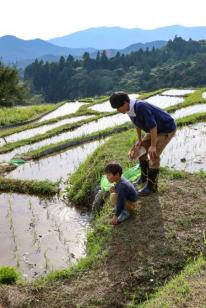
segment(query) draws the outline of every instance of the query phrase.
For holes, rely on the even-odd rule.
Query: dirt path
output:
[[[160,286],[171,279],[174,275],[180,271],[188,260],[198,254],[203,248],[203,232],[206,228],[206,179],[191,174],[185,178],[171,179],[169,175],[162,174],[160,182],[160,192],[150,197],[141,198],[140,206],[134,216],[126,222],[113,228],[111,238],[107,244],[107,255],[101,263],[95,265],[93,269],[86,271],[82,274],[69,280],[61,280],[50,283],[41,288],[17,287],[0,287],[0,304],[4,307],[99,307],[124,307],[132,300],[135,305],[146,299],[147,295],[154,291]],[[105,219],[110,224],[110,216]]]

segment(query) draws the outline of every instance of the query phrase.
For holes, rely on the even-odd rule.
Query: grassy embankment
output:
[[[97,139],[101,137],[108,136],[118,131],[127,130],[129,126],[126,124],[122,124],[119,128],[109,129],[104,130],[97,133],[89,134],[88,136],[80,137],[63,141],[52,145],[45,146],[39,149],[30,152],[25,154],[25,156],[35,159],[46,156],[46,155],[58,152],[72,146]],[[206,113],[202,113],[189,116],[185,117],[177,120],[178,127],[202,121],[205,121],[206,117]],[[14,188],[13,184],[10,185],[9,180],[6,180],[4,184],[4,191],[9,191],[13,187],[13,191],[18,191],[18,190],[23,192],[23,190],[19,188]],[[62,130],[65,127],[61,127],[51,131],[52,135]],[[198,100],[204,90],[200,90],[196,95],[196,100]],[[38,141],[38,137],[33,137],[35,138],[30,138],[30,141],[35,142],[34,140]],[[37,194],[39,190],[39,185],[37,181]],[[43,134],[43,139],[49,135],[47,134]],[[51,186],[51,194],[53,194],[53,189]],[[195,99],[193,94],[193,101]],[[187,97],[189,98],[191,96],[191,95]],[[68,127],[66,125],[66,130]],[[76,128],[76,125],[73,126]],[[70,130],[72,126],[71,124]],[[22,145],[21,140],[20,143]],[[13,143],[14,149],[15,147]],[[81,106],[84,107],[86,106]],[[81,121],[80,124],[81,126]],[[19,142],[15,143],[16,144]],[[32,194],[32,189],[31,192]]]
[[[179,109],[188,107],[193,105],[200,104],[204,104],[206,103],[206,99],[203,98],[202,95],[206,90],[206,88],[202,88],[197,90],[193,93],[186,95],[183,103],[178,104],[167,108],[165,109],[170,113],[171,113]]]
[[[14,287],[1,286],[0,291],[0,304],[4,307],[62,307],[124,307],[129,303],[136,306],[143,302],[161,286],[170,280],[183,269],[186,264],[201,253],[204,248],[204,231],[206,227],[205,189],[206,177],[203,173],[194,175],[183,172],[161,169],[159,184],[159,193],[140,200],[139,206],[132,218],[116,227],[111,227],[111,209],[107,202],[100,214],[93,223],[93,227],[88,236],[87,256],[81,260],[78,264],[67,270],[53,272],[46,277],[36,280],[30,284],[21,284]],[[72,187],[69,192],[71,198],[78,203],[91,204],[91,193],[93,189],[99,182],[104,167],[107,162],[118,157],[118,161],[126,168],[130,164],[125,155],[133,143],[135,138],[134,130],[131,130],[114,136],[96,151],[78,170],[71,178]]]
[[[0,137],[5,137],[10,135],[16,133],[29,129],[36,128],[45,125],[55,123],[61,120],[72,118],[85,115],[99,115],[99,112],[89,109],[89,107],[95,104],[101,103],[104,101],[103,98],[98,98],[100,99],[93,99],[91,102],[80,107],[78,111],[74,113],[62,116],[48,120],[40,122],[32,123],[19,126],[11,128],[6,128],[0,131]],[[60,102],[62,103],[58,103],[54,109],[52,110],[54,110],[65,103],[66,102]]]
[[[14,148],[22,146],[26,144],[33,143],[37,142],[44,139],[60,133],[68,129],[68,130],[78,127],[74,124],[69,124],[71,125],[66,125],[62,126],[50,131],[49,133],[41,134],[41,136],[37,136],[23,140],[17,142],[9,143],[2,147],[0,151],[3,153],[13,150]],[[205,91],[205,87],[191,94],[186,97],[184,102],[180,104],[165,109],[169,112],[173,112],[178,109],[182,107],[182,108],[186,107],[200,103],[205,103],[205,101],[202,97],[202,93]],[[83,115],[88,114],[93,114],[98,116],[105,115],[105,116],[109,113],[98,113],[88,109],[93,105],[100,103],[106,99],[105,97],[98,100],[94,100],[93,103],[86,104],[86,105],[81,107],[79,111],[72,115],[64,117],[63,118],[67,118],[75,116]],[[149,97],[157,93],[162,93],[163,89],[157,91],[143,94],[143,97]],[[0,136],[6,136],[12,133],[17,132],[17,128],[15,132],[14,129],[12,132],[8,130],[6,132],[0,133]],[[25,126],[24,129],[18,130],[19,131],[40,126],[40,124],[33,124],[35,125]],[[186,120],[185,124],[194,123],[190,121],[193,117],[191,116],[184,119]],[[57,122],[58,119],[54,119],[56,120],[51,120],[43,123],[46,124]],[[197,114],[196,118],[204,118],[204,113],[200,114]]]
[[[3,192],[16,193],[14,192],[21,193],[43,196],[48,197],[52,196],[59,192],[59,183],[57,182],[55,183],[47,180],[43,181],[28,180],[12,179],[1,177],[0,178],[0,191]]]
[[[206,260],[202,255],[195,260],[195,261],[188,264],[180,274],[179,274],[157,292],[151,299],[140,305],[131,305],[131,307],[148,308],[170,308],[174,307],[179,308],[185,307],[190,308],[198,307],[204,308],[206,301]]]
[[[4,126],[16,124],[21,122],[34,119],[50,111],[54,110],[58,106],[51,104],[47,104],[45,105],[41,105],[25,107],[16,107],[6,108],[4,107],[0,109],[0,127],[4,127]]]
[[[101,114],[88,119],[78,121],[78,122],[66,124],[55,128],[48,131],[42,134],[36,135],[30,138],[19,140],[15,142],[9,142],[4,145],[0,148],[0,154],[6,153],[11,151],[17,148],[28,144],[32,144],[43,140],[48,139],[59,134],[69,131],[71,131],[81,126],[90,122],[95,121],[103,117],[111,115],[109,114],[105,114],[104,112],[104,115]]]
[[[45,156],[49,154],[58,152],[69,147],[83,143],[103,137],[111,135],[117,132],[118,131],[122,131],[126,130],[132,126],[133,125],[129,122],[128,122],[116,128],[109,128],[99,132],[90,134],[80,137],[72,139],[65,140],[61,142],[49,145],[47,145],[36,150],[25,153],[24,152],[25,156],[31,157],[33,159],[37,159],[41,157]],[[181,118],[176,121],[178,127],[181,127],[185,125],[194,124],[206,120],[206,112],[202,113],[199,113]]]

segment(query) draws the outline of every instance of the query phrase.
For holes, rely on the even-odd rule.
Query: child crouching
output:
[[[117,163],[109,163],[105,168],[105,173],[109,182],[112,183],[116,183],[114,187],[110,190],[110,200],[111,204],[115,207],[115,214],[112,219],[112,224],[115,225],[119,223],[124,221],[130,217],[131,213],[131,211],[135,209],[137,206],[138,195],[133,185],[129,181],[122,177],[122,167]]]

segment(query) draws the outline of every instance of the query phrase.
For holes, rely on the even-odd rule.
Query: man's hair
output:
[[[112,107],[112,108],[116,108],[116,109],[120,107],[124,104],[125,101],[129,103],[130,100],[128,94],[123,92],[117,92],[113,93],[110,97],[110,103]]]
[[[113,173],[111,174],[116,175],[118,172],[121,177],[122,173],[122,168],[120,164],[116,163],[109,163],[105,168],[104,172],[107,174],[108,173]]]

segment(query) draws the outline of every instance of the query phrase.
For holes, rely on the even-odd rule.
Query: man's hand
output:
[[[156,150],[156,146],[150,146],[148,150],[148,153],[151,159],[155,159],[155,158],[157,155]]]
[[[128,158],[131,160],[135,159],[138,153],[141,146],[142,141],[137,141],[139,142],[136,142],[128,153]]]
[[[116,215],[114,215],[112,219],[112,223],[113,225],[117,225],[118,223],[118,219]]]

